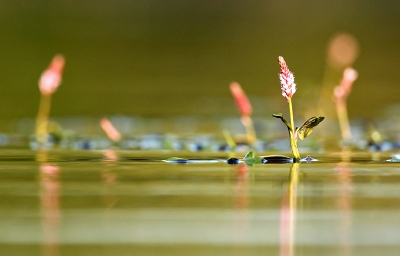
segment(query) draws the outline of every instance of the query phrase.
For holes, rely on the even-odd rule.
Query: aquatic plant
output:
[[[336,107],[342,138],[344,141],[348,141],[351,137],[351,132],[348,117],[346,100],[351,91],[352,86],[355,80],[357,79],[358,75],[357,71],[352,68],[346,68],[343,73],[343,77],[339,86],[334,87],[334,100],[336,104]]]
[[[247,140],[250,145],[253,144],[256,139],[256,135],[252,119],[251,120],[252,108],[251,104],[242,88],[241,88],[240,84],[236,82],[232,82],[229,87],[232,95],[235,101],[240,114],[241,114],[241,122],[244,126],[246,130],[246,132]]]
[[[289,69],[283,57],[279,56],[278,58],[281,71],[279,76],[281,85],[282,94],[286,99],[289,105],[290,117],[290,123],[288,123],[281,113],[277,114],[273,114],[273,117],[280,118],[285,125],[286,125],[288,129],[291,149],[294,157],[294,162],[300,162],[300,155],[297,144],[297,139],[299,138],[302,140],[309,135],[312,131],[314,127],[324,120],[324,117],[312,117],[307,120],[301,127],[295,127],[293,114],[292,103],[291,99],[296,91],[296,85],[294,82],[294,75]]]
[[[52,60],[49,66],[42,74],[39,80],[39,87],[41,94],[39,109],[36,121],[36,139],[38,144],[38,148],[43,148],[46,142],[46,137],[48,133],[48,121],[51,105],[51,96],[57,89],[61,83],[62,77],[62,72],[64,67],[65,61],[64,57],[61,55],[56,55]]]

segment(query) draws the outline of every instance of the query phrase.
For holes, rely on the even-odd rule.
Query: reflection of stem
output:
[[[294,256],[294,245],[295,223],[296,213],[297,193],[298,175],[298,171],[299,163],[294,163],[290,170],[290,178],[288,192],[283,195],[282,199],[281,214],[280,227],[281,243],[280,241],[281,248],[280,252],[281,256]]]
[[[58,230],[61,219],[60,209],[59,202],[59,194],[60,186],[58,180],[58,174],[59,170],[57,166],[51,165],[44,162],[41,166],[41,185],[42,187],[40,193],[41,208],[43,213],[44,245],[44,256],[53,256],[60,255],[58,245]]]
[[[342,251],[341,255],[352,255],[351,244],[351,232],[352,218],[351,214],[352,210],[352,201],[351,192],[353,188],[352,183],[352,170],[347,166],[351,161],[351,150],[344,149],[341,153],[341,158],[342,162],[338,164],[337,169],[338,180],[340,183],[340,193],[337,199],[337,206],[342,213],[341,224],[341,234]]]
[[[51,95],[47,95],[41,94],[41,95],[38,114],[36,122],[36,133],[38,145],[39,147],[43,147],[46,141],[46,136],[48,132],[47,130],[48,124],[48,119],[50,111],[51,101]]]
[[[235,241],[237,245],[236,249],[242,249],[242,245],[247,241],[249,233],[248,231],[249,225],[249,208],[248,210],[249,204],[248,189],[249,183],[249,167],[245,164],[240,164],[236,169],[236,182],[233,188],[234,190],[233,198],[234,200],[234,205],[236,214],[235,215]],[[247,253],[241,252],[242,255]]]
[[[351,132],[348,118],[346,102],[343,100],[338,100],[336,103],[337,113],[342,136],[342,138],[344,141],[348,141],[351,137]]]
[[[295,130],[293,113],[292,106],[291,98],[289,98],[288,101],[289,105],[290,117],[291,127],[291,131],[289,132],[290,138],[290,144],[291,148],[294,158],[295,162],[298,162],[300,159],[300,155],[297,144],[297,139],[295,135]]]
[[[118,160],[118,155],[115,151],[111,150],[107,150],[104,152],[104,156],[107,162],[105,163],[107,167],[107,169],[106,169],[101,172],[102,181],[104,184],[104,188],[103,197],[107,208],[112,208],[118,200],[115,196],[111,195],[110,196],[110,191],[109,191],[112,185],[114,185],[117,181],[117,175],[111,172],[108,168],[114,166],[116,161]]]

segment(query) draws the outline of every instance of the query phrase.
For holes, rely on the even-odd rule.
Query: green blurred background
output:
[[[360,73],[348,102],[350,118],[358,116],[369,118],[383,114],[387,109],[400,101],[399,73],[400,41],[400,2],[391,0],[312,0],[306,1],[284,0],[277,1],[243,0],[137,0],[93,1],[49,0],[1,0],[0,5],[0,119],[5,122],[11,119],[36,116],[39,101],[38,78],[55,54],[62,53],[66,58],[63,82],[53,98],[52,116],[64,117],[69,116],[136,115],[144,117],[161,117],[187,115],[215,116],[222,115],[237,115],[237,111],[228,89],[230,81],[238,81],[254,102],[255,115],[270,117],[271,112],[287,112],[286,102],[280,93],[278,55],[284,56],[290,68],[295,73],[298,90],[293,101],[297,112],[312,112],[315,108],[326,68],[328,42],[335,34],[344,32],[352,35],[357,39],[360,49],[358,57],[352,66]],[[336,70],[333,74],[338,84],[342,70]]]

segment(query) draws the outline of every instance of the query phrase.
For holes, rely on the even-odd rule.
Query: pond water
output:
[[[20,150],[2,150],[0,154],[0,255],[345,255],[396,255],[400,249],[400,163],[385,161],[391,158],[391,154],[367,153],[327,153],[322,155],[314,154],[318,162],[294,164],[281,164],[229,165],[225,162],[178,164],[161,161],[172,156],[202,159],[228,159],[224,154],[205,155],[198,153],[177,154],[171,152],[119,151],[52,151],[45,155],[37,155],[36,151]]]

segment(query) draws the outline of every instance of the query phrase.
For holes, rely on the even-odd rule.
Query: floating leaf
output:
[[[291,130],[291,126],[283,116],[283,114],[281,113],[277,113],[279,114],[273,114],[272,116],[276,118],[280,118],[285,125],[286,125],[290,132],[292,129]]]
[[[248,158],[244,159],[245,164],[249,166],[253,166],[253,164],[261,164],[262,162],[262,157],[255,157],[251,158]]]
[[[251,158],[254,158],[255,156],[254,152],[252,151],[250,151],[245,155],[244,160]]]
[[[190,161],[187,159],[176,157],[171,157],[167,159],[166,158],[165,162],[178,163],[187,163]]]
[[[262,163],[262,158],[260,157],[256,157],[253,151],[249,151],[245,156],[243,159],[243,162],[248,166],[254,166],[252,165],[256,164]]]
[[[244,161],[247,165],[252,164],[262,164],[262,159],[264,158],[257,156],[256,157],[244,159]]]
[[[325,117],[319,116],[321,117],[315,117],[315,116],[310,118],[299,128],[297,128],[297,132],[298,136],[301,140],[303,140],[312,132],[313,128],[323,121]]]

